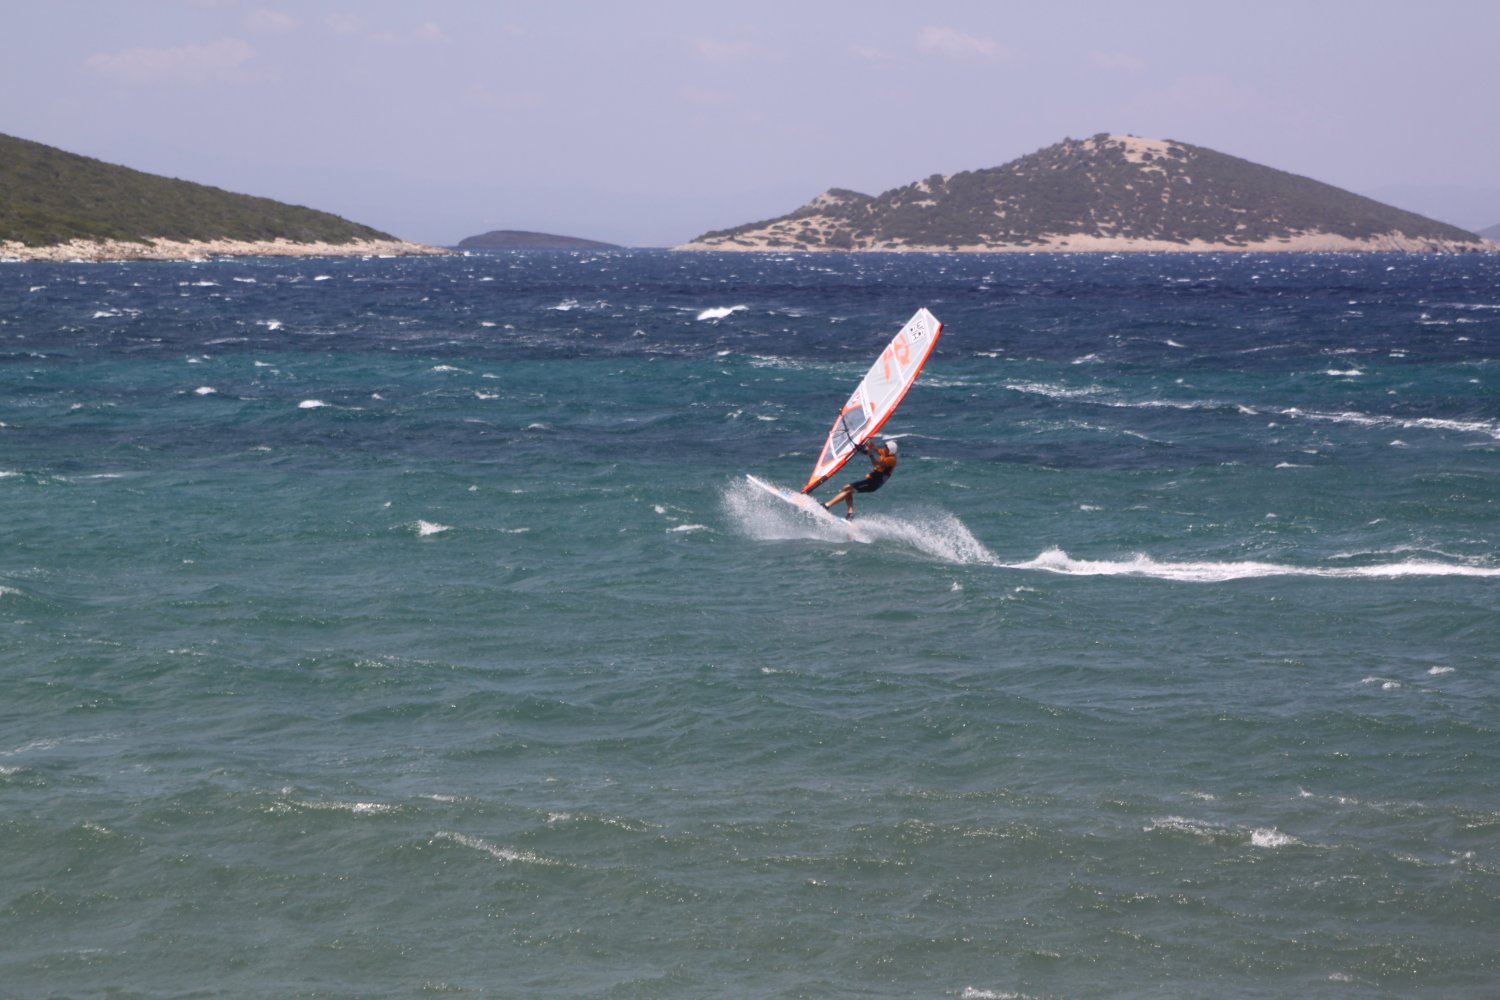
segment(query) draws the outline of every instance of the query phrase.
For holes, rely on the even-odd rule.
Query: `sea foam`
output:
[[[737,305],[726,307],[716,307],[705,309],[698,313],[696,317],[697,321],[707,321],[723,319],[728,317],[734,313],[748,310],[747,305]]]
[[[1295,576],[1330,578],[1383,578],[1440,576],[1500,578],[1500,567],[1465,565],[1417,559],[1383,564],[1351,567],[1297,566],[1257,561],[1159,561],[1145,554],[1136,554],[1127,559],[1109,560],[1075,559],[1055,546],[1026,562],[1003,564],[1008,569],[1038,570],[1072,576],[1134,576],[1186,582],[1217,582],[1260,577]]]

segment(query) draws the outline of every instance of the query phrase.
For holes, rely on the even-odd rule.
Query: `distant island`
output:
[[[515,230],[497,230],[466,238],[455,245],[458,250],[513,250],[522,249],[561,250],[592,250],[623,249],[620,245],[566,236]]]
[[[1326,184],[1184,142],[1100,133],[1084,141],[1069,139],[998,167],[930,177],[874,196],[835,187],[788,215],[703,234],[677,250],[975,251],[1363,251],[1462,252],[1495,250],[1476,234]]]
[[[1478,231],[1478,235],[1493,242],[1500,243],[1500,223]]]
[[[0,259],[178,259],[226,255],[378,255],[444,253],[441,249],[405,241],[329,213],[134,170],[14,137],[0,134]]]

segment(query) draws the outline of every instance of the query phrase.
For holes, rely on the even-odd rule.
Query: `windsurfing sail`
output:
[[[942,324],[925,308],[921,308],[883,350],[840,411],[802,493],[809,493],[838,471],[864,442],[877,432],[899,405],[918,376],[941,332]]]

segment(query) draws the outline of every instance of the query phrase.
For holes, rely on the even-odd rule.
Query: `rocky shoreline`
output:
[[[1058,234],[1029,243],[981,245],[931,245],[872,241],[843,248],[809,243],[793,238],[790,232],[699,239],[672,248],[683,251],[752,252],[914,252],[937,253],[1199,253],[1334,252],[1467,253],[1500,251],[1500,245],[1410,237],[1394,233],[1366,239],[1354,239],[1329,233],[1314,232],[1262,241],[1234,243],[1194,240],[1182,242],[1100,236],[1089,234]]]
[[[176,261],[245,256],[321,257],[445,255],[452,252],[443,248],[399,240],[358,240],[342,243],[320,242],[296,242],[284,239],[265,241],[208,240],[202,241],[181,241],[158,238],[140,241],[106,240],[102,241],[74,240],[67,243],[42,246],[30,246],[14,241],[0,241],[0,261]]]

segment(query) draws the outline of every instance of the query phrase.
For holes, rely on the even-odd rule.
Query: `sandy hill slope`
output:
[[[1102,134],[1083,140],[1069,139],[998,167],[931,177],[873,196],[842,189],[829,190],[787,216],[704,234],[679,249],[701,250],[1117,251],[1312,250],[1452,252],[1488,249],[1477,235],[1313,180],[1177,141]]]

